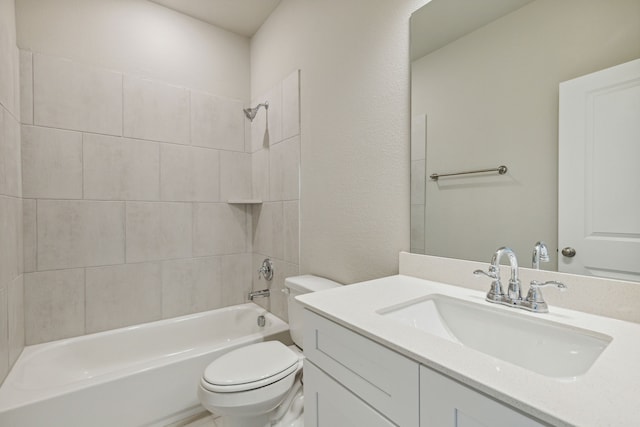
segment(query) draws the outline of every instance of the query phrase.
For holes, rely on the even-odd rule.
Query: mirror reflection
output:
[[[530,267],[529,258],[537,241],[545,241],[550,250],[550,261],[539,268],[555,270],[574,261],[557,252],[571,243],[559,242],[558,208],[559,146],[559,85],[563,82],[640,58],[640,0],[494,0],[479,2],[475,0],[433,0],[411,16],[412,77],[411,218],[411,252],[486,262],[498,246],[509,245],[518,254],[522,266]],[[506,174],[488,173],[453,176],[432,180],[429,175],[497,168],[502,165],[508,168]],[[620,175],[627,180],[636,179],[625,197],[637,198],[636,206],[640,207],[640,194],[637,189],[640,176],[636,171]],[[640,236],[640,224],[632,224],[630,234]],[[608,275],[601,271],[593,274]]]

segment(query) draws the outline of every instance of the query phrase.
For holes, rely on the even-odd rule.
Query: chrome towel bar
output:
[[[433,181],[438,181],[439,178],[444,177],[461,175],[474,174],[483,173],[496,172],[501,175],[505,174],[508,170],[506,166],[502,165],[498,167],[491,169],[486,169],[470,171],[458,172],[454,173],[440,174],[435,173],[430,175],[430,179],[435,180]]]

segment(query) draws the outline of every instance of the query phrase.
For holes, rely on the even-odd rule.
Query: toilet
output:
[[[302,349],[302,326],[303,308],[295,299],[297,295],[338,287],[339,283],[312,275],[302,275],[285,279],[285,292],[287,296],[288,313],[290,333],[295,346],[288,347],[278,341],[271,341],[252,344],[232,351],[213,361],[204,371],[198,390],[198,396],[201,404],[209,411],[221,417],[215,421],[219,427],[302,427],[303,398],[301,381],[303,360]]]

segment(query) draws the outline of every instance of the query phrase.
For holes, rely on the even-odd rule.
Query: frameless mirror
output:
[[[556,270],[558,266],[558,195],[558,121],[559,83],[640,57],[640,0],[485,0],[432,0],[412,15],[411,22],[411,142],[411,252],[486,262],[499,246],[510,246],[519,254],[522,266],[530,266],[527,260],[537,241],[544,240],[550,249],[551,261],[540,268]],[[488,173],[451,176],[433,180],[428,177],[433,174],[444,174],[497,168],[507,166],[506,174]]]

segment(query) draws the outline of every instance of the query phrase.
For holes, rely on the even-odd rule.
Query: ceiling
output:
[[[149,0],[155,3],[159,4],[192,17],[243,36],[250,37],[254,35],[267,18],[278,5],[281,0]]]
[[[531,2],[533,0],[484,0],[480,2],[476,0],[433,0],[411,15],[411,61],[416,60],[481,27]]]

